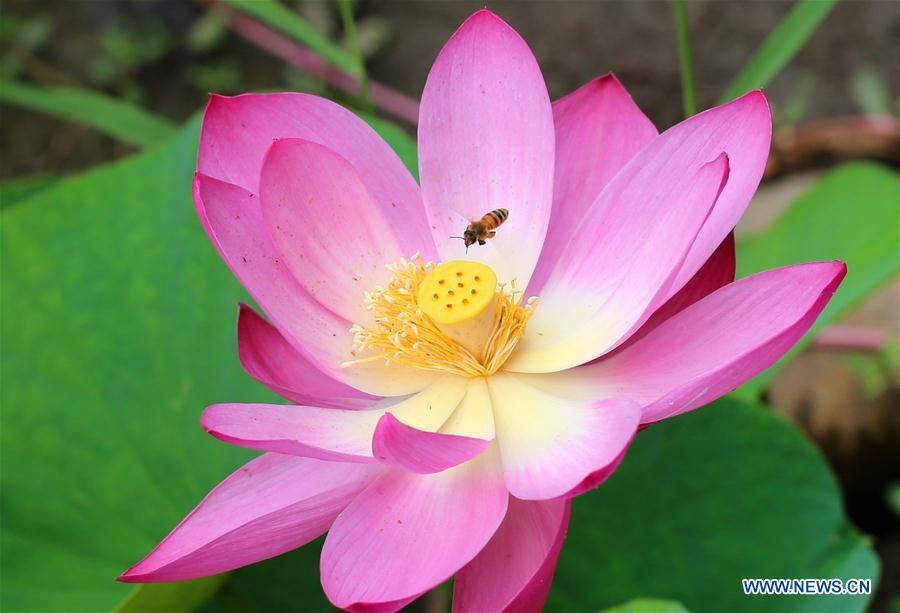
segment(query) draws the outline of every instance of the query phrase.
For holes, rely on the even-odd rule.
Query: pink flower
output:
[[[194,192],[200,218],[217,250],[269,318],[241,305],[238,327],[240,360],[252,377],[301,406],[221,404],[207,408],[201,422],[218,439],[267,452],[228,477],[146,558],[119,578],[131,582],[173,581],[219,573],[292,550],[328,531],[321,558],[321,582],[331,602],[348,610],[391,611],[455,575],[454,610],[538,609],[546,597],[568,523],[570,498],[603,482],[619,464],[639,427],[706,405],[768,367],[804,335],[846,273],[842,262],[811,263],[777,269],[734,281],[733,229],[761,179],[771,141],[771,116],[764,94],[755,92],[684,121],[660,135],[612,75],[597,79],[551,105],[541,73],[524,40],[486,9],[468,19],[440,52],[423,92],[419,129],[420,188],[390,148],[362,120],[327,100],[303,94],[212,96],[204,118]],[[510,217],[485,244],[466,247],[458,237],[471,221],[502,207]]]

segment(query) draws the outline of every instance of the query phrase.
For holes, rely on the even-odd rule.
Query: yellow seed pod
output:
[[[478,357],[485,341],[492,328],[496,303],[497,277],[491,268],[481,263],[470,261],[450,261],[442,264],[433,269],[420,284],[417,300],[419,307],[439,328]]]

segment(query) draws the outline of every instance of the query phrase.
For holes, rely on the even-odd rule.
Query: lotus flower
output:
[[[546,598],[567,528],[571,498],[599,485],[615,470],[640,427],[708,404],[771,365],[805,334],[846,273],[841,262],[809,263],[773,270],[735,281],[732,231],[761,179],[770,144],[771,116],[764,94],[756,91],[658,133],[613,76],[600,77],[551,105],[538,64],[521,36],[486,9],[471,16],[442,49],[428,77],[422,98],[418,138],[420,186],[385,142],[359,118],[328,100],[304,94],[213,96],[204,115],[194,193],[200,219],[217,250],[269,319],[242,305],[238,319],[239,358],[250,375],[297,405],[221,404],[206,408],[201,423],[217,439],[265,452],[220,483],[155,550],[119,578],[129,582],[177,581],[226,571],[295,549],[328,531],[321,555],[321,582],[331,603],[347,610],[394,611],[453,576],[455,611],[538,610]],[[484,244],[467,247],[457,238],[471,221],[498,207],[510,216]]]

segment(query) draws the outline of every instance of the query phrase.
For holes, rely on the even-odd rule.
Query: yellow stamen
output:
[[[489,375],[500,369],[514,349],[537,305],[536,297],[522,303],[522,293],[509,286],[497,285],[496,276],[489,267],[474,262],[450,262],[435,268],[432,262],[425,263],[418,254],[387,267],[394,275],[387,287],[379,287],[365,296],[366,308],[374,314],[375,322],[372,327],[353,326],[350,331],[354,334],[353,356],[368,352],[373,354],[343,363],[343,367],[381,359],[421,369],[475,377]]]

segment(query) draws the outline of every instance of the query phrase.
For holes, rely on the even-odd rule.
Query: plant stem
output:
[[[682,96],[684,113],[686,117],[691,116],[697,113],[697,108],[694,81],[694,71],[691,51],[686,0],[674,0],[681,74]]]
[[[342,91],[355,96],[359,90],[359,79],[355,76],[331,66],[318,55],[268,26],[237,11],[228,11],[229,25],[234,32],[257,47]],[[369,81],[370,100],[373,106],[415,126],[418,119],[418,101],[379,82]]]
[[[359,90],[359,96],[362,104],[365,109],[370,110],[367,73],[364,58],[359,43],[355,21],[353,13],[353,8],[351,0],[338,0],[346,38],[350,48],[350,52],[355,56],[358,66]]]

